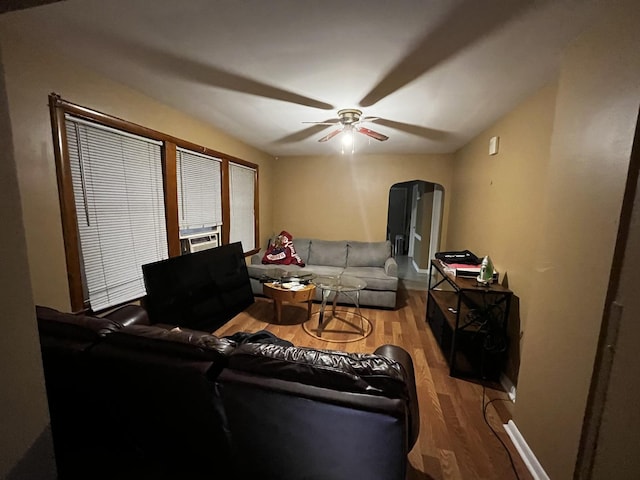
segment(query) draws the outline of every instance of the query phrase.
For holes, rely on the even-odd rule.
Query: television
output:
[[[241,242],[236,242],[143,265],[142,270],[147,293],[144,305],[147,310],[151,322],[174,325],[187,328],[212,332],[221,326],[254,302],[254,298],[244,257]]]

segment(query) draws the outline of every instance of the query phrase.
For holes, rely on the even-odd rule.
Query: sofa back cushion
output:
[[[314,239],[310,241],[308,264],[339,267],[344,268],[346,267],[347,252],[347,241],[331,241]]]
[[[384,267],[386,261],[391,255],[391,244],[389,241],[375,242],[364,242],[350,241],[348,244],[347,267]]]
[[[108,443],[107,435],[95,435],[96,431],[104,432],[109,424],[100,414],[101,396],[96,393],[94,387],[97,377],[90,361],[90,350],[105,337],[122,328],[118,322],[108,319],[79,314],[61,312],[55,309],[43,306],[36,306],[36,313],[53,440],[60,478],[84,478],[74,473],[79,472],[86,475],[87,470],[83,470],[81,466],[99,462],[106,457],[103,449]]]
[[[108,334],[118,330],[122,327],[118,322],[108,319],[79,314],[61,312],[53,308],[42,306],[36,306],[36,314],[41,343],[43,347],[56,345],[81,350],[88,347]]]
[[[219,390],[223,399],[234,457],[231,462],[238,478],[291,480],[310,479],[334,479],[405,480],[408,449],[405,400],[370,395],[364,395],[301,384],[234,370],[225,369],[221,374]]]
[[[96,386],[103,408],[100,414],[109,418],[113,426],[127,443],[129,454],[134,457],[132,461],[155,465],[168,472],[166,478],[208,478],[190,471],[191,467],[210,471],[212,455],[219,455],[223,458],[229,455],[225,427],[224,412],[213,381],[226,364],[226,355],[235,343],[203,332],[185,329],[166,329],[156,326],[132,326],[110,335],[92,349],[91,354],[98,381]]]
[[[308,263],[309,255],[310,244],[311,240],[308,238],[293,238],[293,242],[296,252],[304,263]]]
[[[339,391],[359,393],[395,398],[406,399],[408,394],[404,372],[398,363],[388,358],[373,354],[350,353],[301,347],[287,347],[271,344],[246,343],[238,346],[229,357],[228,368],[266,377],[275,378]]]
[[[235,342],[200,331],[183,328],[163,328],[158,326],[134,325],[122,329],[107,338],[105,343],[128,349],[141,355],[147,354],[160,355],[188,360],[204,360],[226,362],[226,358],[235,346]]]

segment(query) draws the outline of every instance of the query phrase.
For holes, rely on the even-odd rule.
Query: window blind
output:
[[[80,246],[85,285],[92,310],[97,311],[142,297],[146,294],[141,265],[168,258],[168,253],[164,206],[160,143],[67,116],[65,121],[80,241]]]
[[[229,163],[230,189],[230,243],[241,241],[245,252],[255,248],[255,211],[254,207],[256,174],[256,170],[245,166],[233,163]]]
[[[215,226],[222,224],[222,214],[221,199],[222,195],[221,182],[221,160],[216,158],[182,149],[177,149],[177,180],[179,227],[181,231]]]

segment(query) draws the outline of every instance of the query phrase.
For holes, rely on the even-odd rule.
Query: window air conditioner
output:
[[[195,237],[191,237],[187,239],[188,252],[193,253],[218,246],[218,234],[211,234],[209,235],[204,235]]]

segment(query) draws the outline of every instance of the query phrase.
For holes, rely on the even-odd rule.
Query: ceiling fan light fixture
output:
[[[343,109],[338,111],[338,115],[340,122],[344,125],[351,125],[359,121],[362,114],[361,110],[355,109]]]
[[[342,148],[342,154],[344,154],[346,150],[350,149],[350,153],[353,154],[355,150],[355,141],[353,133],[354,133],[353,129],[351,125],[345,125],[342,134],[341,144]]]
[[[352,145],[353,143],[353,133],[351,130],[347,130],[343,133],[342,142],[343,146],[348,147]]]
[[[344,148],[351,145],[353,154],[355,139],[352,133],[357,132],[380,141],[386,141],[388,137],[380,133],[361,126],[363,122],[378,120],[378,117],[362,117],[362,111],[355,109],[343,109],[338,111],[338,117],[337,122],[303,122],[306,123],[313,123],[321,125],[332,125],[339,123],[338,128],[318,140],[320,142],[325,142],[342,132],[342,150],[344,154]]]

